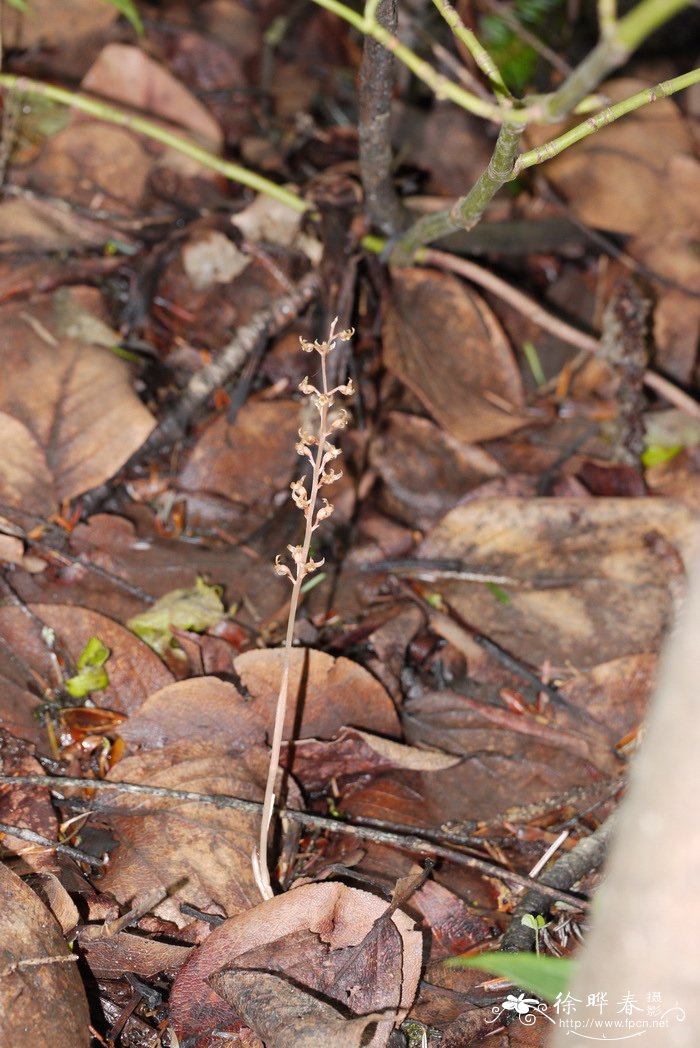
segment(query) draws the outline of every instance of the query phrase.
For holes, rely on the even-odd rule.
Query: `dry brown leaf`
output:
[[[238,413],[234,423],[229,423],[224,415],[217,418],[198,439],[179,478],[180,485],[187,491],[216,493],[236,502],[269,512],[274,494],[288,487],[297,459],[294,449],[299,423],[298,405],[286,400],[267,402],[258,400],[246,404]]]
[[[275,975],[266,972],[226,971],[210,980],[213,987],[230,1005],[232,1009],[264,1040],[265,1048],[287,1048],[291,1043],[297,1048],[324,1048],[342,1044],[344,1048],[358,1048],[367,1043],[364,1032],[381,1017],[373,1015],[349,1020],[337,1009]]]
[[[700,262],[695,247],[700,229],[699,196],[697,190],[700,167],[693,155],[694,146],[691,131],[675,100],[668,98],[640,108],[567,150],[546,165],[546,176],[568,202],[575,214],[589,226],[631,235],[634,239],[626,245],[627,252],[644,265],[682,287],[660,287],[654,320],[658,367],[682,381],[690,382],[695,361],[700,320],[700,305],[696,296],[680,288],[696,289],[700,283]],[[612,102],[618,102],[650,85],[635,78],[618,78],[603,85],[603,91]],[[528,130],[533,145],[538,145],[564,130],[550,127]]]
[[[3,1017],[0,1038],[1,1048],[17,1048],[39,1040],[56,1048],[87,1048],[90,1043],[88,1005],[75,960],[64,941],[59,928],[50,913],[18,876],[0,862],[0,1013]]]
[[[5,199],[0,204],[0,255],[13,255],[18,252],[34,254],[41,252],[71,252],[87,248],[102,248],[111,239],[118,237],[121,243],[130,243],[130,239],[122,232],[69,210],[52,201],[29,198]],[[46,266],[46,260],[42,258],[42,266]],[[61,262],[65,267],[65,258]]]
[[[222,144],[222,135],[218,124],[203,105],[169,72],[146,53],[142,48],[123,44],[112,43],[104,47],[96,61],[82,80],[82,89],[131,107],[191,131],[205,148],[218,153]]]
[[[3,34],[5,47],[27,50],[40,46],[54,48],[83,36],[106,30],[119,16],[116,7],[110,4],[96,3],[92,0],[63,0],[59,5],[53,0],[32,0],[25,14],[8,5],[3,14]]]
[[[359,727],[380,734],[396,737],[400,734],[399,722],[394,705],[382,685],[361,666],[344,657],[334,658],[326,653],[310,649],[295,648],[292,652],[289,683],[290,702],[285,723],[285,737],[290,737],[293,731],[296,738],[330,738],[343,726]],[[246,689],[259,705],[263,722],[269,730],[272,721],[281,679],[283,653],[281,649],[250,650],[237,657],[233,665]],[[294,698],[301,693],[299,710],[295,711]]]
[[[523,396],[520,374],[505,336],[494,314],[480,297],[450,275],[423,269],[393,269],[391,291],[385,302],[383,330],[385,365],[407,385],[444,429],[459,441],[470,444],[504,435],[527,424],[528,420],[522,412]]]
[[[159,887],[168,890],[168,896],[153,912],[181,927],[190,922],[178,909],[181,901],[205,911],[231,915],[248,909],[259,900],[259,891],[253,878],[251,855],[258,842],[259,815],[228,808],[218,809],[210,805],[123,793],[118,800],[119,814],[109,814],[109,824],[120,845],[110,854],[110,861],[99,888],[112,893],[122,904]],[[164,749],[125,758],[110,771],[109,779],[209,794],[221,794],[258,801],[262,798],[268,758],[266,751],[250,749],[244,756],[231,756],[226,750],[203,741],[182,741]],[[115,805],[114,798],[103,792],[94,806],[107,812]],[[298,803],[293,791],[291,803]]]
[[[653,104],[642,107],[585,139],[547,163],[546,176],[564,195],[579,218],[592,227],[634,235],[645,235],[653,229],[658,233],[665,231],[668,218],[664,196],[666,175],[670,158],[679,153],[693,153],[692,137],[674,99],[660,99]],[[627,77],[609,81],[601,86],[610,102],[619,102],[650,85],[642,80]],[[555,126],[528,128],[528,138],[534,147],[560,134],[567,125]],[[580,117],[575,117],[571,123],[580,124]]]
[[[80,945],[80,951],[95,979],[121,979],[127,971],[145,979],[151,979],[162,973],[172,974],[179,970],[192,952],[191,947],[174,943],[168,943],[125,931],[112,935],[95,936],[96,925],[85,925],[79,929],[77,938]]]
[[[132,389],[128,365],[106,349],[63,335],[71,310],[101,312],[99,292],[84,288],[36,299],[20,306],[5,306],[2,312],[3,344],[3,380],[0,390],[0,437],[12,451],[0,464],[0,498],[6,503],[41,515],[51,515],[63,499],[71,499],[110,478],[144,440],[153,427],[153,420]]]
[[[129,714],[136,712],[147,697],[156,689],[162,688],[173,681],[173,677],[155,653],[129,630],[103,615],[85,608],[68,605],[37,604],[30,606],[30,610],[40,622],[32,621],[20,608],[13,606],[0,606],[0,629],[15,651],[47,682],[52,681],[52,658],[50,650],[41,635],[41,623],[55,630],[58,641],[77,663],[90,637],[97,636],[111,652],[105,666],[109,679],[108,687],[92,694],[93,701],[99,707]],[[0,722],[2,718],[3,702],[0,694]]]
[[[242,681],[243,693],[231,684],[214,677],[200,677],[170,684],[151,695],[121,729],[122,737],[131,744],[151,749],[190,739],[203,739],[238,753],[255,744],[262,744],[271,732],[281,673],[282,651],[277,649],[247,652],[235,659],[233,668]],[[344,658],[337,659],[316,650],[293,649],[290,681],[290,700],[284,733],[303,737],[332,738],[344,725],[358,725],[386,735],[399,735],[399,723],[392,701],[382,687],[366,670]],[[303,686],[299,712],[295,709],[294,697],[300,693],[302,676]]]
[[[461,758],[439,751],[408,746],[352,728],[343,730],[337,739],[325,742],[314,739],[294,742],[291,772],[306,791],[313,792],[324,790],[330,781],[349,776],[354,778],[392,768],[402,768],[410,770],[437,770],[454,766]],[[287,755],[283,753],[283,763],[286,767]]]
[[[66,128],[47,140],[38,159],[32,164],[28,175],[30,187],[40,194],[64,200],[87,209],[94,208],[96,196],[103,207],[116,215],[130,214],[139,208],[143,199],[152,162],[145,149],[131,132],[123,128],[94,121],[82,121]]]
[[[58,838],[58,819],[50,798],[48,788],[25,785],[0,785],[0,822],[36,832],[52,841]],[[16,738],[0,727],[0,767],[4,775],[42,775],[45,771],[34,755],[33,748],[26,741]],[[54,851],[10,835],[2,834],[2,847],[22,856],[29,865],[41,871],[51,864]]]
[[[270,970],[330,1002],[338,1002],[355,1014],[364,1015],[389,1009],[400,1022],[413,1001],[420,972],[422,946],[420,933],[414,930],[413,922],[398,909],[389,920],[378,920],[387,909],[387,904],[372,894],[336,883],[302,885],[222,924],[195,952],[179,974],[172,992],[171,1012],[178,1035],[195,1035],[236,1022],[238,1016],[208,985],[211,976],[223,970],[247,968]],[[382,1021],[370,1043],[375,1048],[385,1044],[394,1022]]]
[[[529,664],[537,665],[548,659],[561,667],[571,663],[580,670],[631,653],[656,651],[673,612],[668,567],[652,547],[655,533],[686,557],[694,539],[693,515],[682,505],[661,499],[497,498],[477,500],[452,510],[428,536],[419,550],[422,557],[455,558],[474,568],[519,579],[525,586],[506,586],[508,604],[483,584],[446,580],[439,588],[444,597],[471,626]]]
[[[470,490],[486,480],[501,475],[503,469],[494,458],[481,448],[465,444],[440,429],[427,419],[405,413],[391,412],[386,417],[385,427],[370,445],[370,462],[382,480],[381,505],[388,514],[408,522],[414,527],[424,530],[432,526]]]

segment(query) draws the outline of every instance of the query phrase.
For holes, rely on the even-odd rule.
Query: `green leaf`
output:
[[[532,954],[528,952],[502,952],[475,955],[470,957],[454,957],[444,963],[451,967],[465,967],[479,969],[495,975],[505,977],[517,986],[537,994],[545,1000],[554,1001],[558,994],[565,994],[572,983],[575,963],[572,959]]]
[[[29,13],[31,9],[28,3],[24,0],[5,0],[9,5],[15,9],[23,13]]]
[[[104,0],[119,11],[131,24],[138,36],[144,36],[144,28],[139,13],[133,0]]]
[[[176,643],[172,632],[172,628],[202,632],[218,624],[225,616],[225,609],[222,603],[219,588],[208,585],[199,577],[195,587],[174,590],[160,598],[150,609],[134,617],[127,622],[127,627],[161,655]]]
[[[646,468],[671,460],[679,454],[683,449],[682,445],[669,446],[657,445],[649,445],[643,452],[641,456],[641,463]]]
[[[73,698],[83,699],[92,692],[103,690],[109,685],[109,678],[104,666],[111,652],[97,636],[91,636],[78,660],[78,673],[65,682],[65,688]]]

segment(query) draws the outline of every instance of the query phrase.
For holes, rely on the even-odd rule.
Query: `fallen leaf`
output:
[[[420,556],[459,559],[469,567],[515,578],[524,586],[506,586],[508,604],[501,603],[484,584],[446,580],[439,585],[441,595],[469,625],[530,665],[537,665],[548,659],[558,665],[574,664],[580,670],[627,654],[656,651],[671,619],[672,607],[667,567],[651,548],[646,538],[656,531],[685,557],[693,543],[694,516],[680,504],[660,499],[495,498],[473,501],[449,512],[420,546]]]
[[[117,803],[104,792],[94,802],[95,809],[108,813],[109,827],[119,843],[99,884],[101,891],[111,892],[121,904],[159,887],[167,890],[169,896],[152,911],[180,928],[191,921],[179,911],[180,901],[208,912],[231,915],[250,908],[259,900],[259,891],[253,878],[251,855],[259,839],[259,815],[230,808],[127,793],[119,795]],[[268,762],[267,751],[249,749],[244,755],[234,756],[204,741],[182,741],[161,749],[124,758],[109,772],[109,781],[123,781],[208,794],[220,794],[261,801]],[[292,787],[291,804],[298,803]]]
[[[58,7],[54,0],[31,0],[26,13],[13,9],[13,4],[9,5],[3,15],[3,33],[6,47],[23,50],[39,47],[55,48],[78,37],[107,29],[118,17],[116,6],[109,4],[95,4],[93,0],[64,0]]]
[[[660,98],[652,105],[643,106],[566,150],[546,164],[546,176],[565,196],[575,214],[590,227],[632,235],[664,232],[668,221],[667,205],[674,203],[665,199],[665,176],[670,159],[679,153],[693,153],[692,136],[674,98]],[[611,103],[619,102],[651,85],[640,79],[622,77],[602,83],[601,89]],[[567,126],[534,126],[528,129],[528,138],[534,147],[562,133]],[[575,117],[570,123],[580,124],[580,117]]]
[[[99,292],[84,288],[36,299],[20,306],[7,305],[2,309],[4,378],[0,391],[0,438],[6,441],[11,455],[0,464],[0,498],[8,504],[45,517],[56,511],[61,500],[71,499],[110,478],[145,439],[153,427],[153,420],[132,389],[128,365],[109,351],[62,335],[72,303],[79,310],[87,308],[99,313],[101,308]]]
[[[81,87],[85,90],[168,121],[193,133],[201,145],[214,152],[219,152],[222,142],[222,135],[218,124],[203,105],[164,67],[150,57],[142,48],[124,44],[112,43],[104,47],[96,61],[83,79]],[[198,163],[197,170],[202,171]]]
[[[342,1044],[344,1048],[359,1048],[366,1043],[365,1032],[370,1025],[375,1025],[380,1015],[348,1019],[337,1009],[279,977],[267,972],[227,971],[211,979],[212,986],[231,1007],[264,1041],[266,1048],[286,1048],[292,1042],[296,1048],[324,1048],[329,1045]]]
[[[27,1044],[27,1031],[41,1031],[40,1036],[55,1048],[88,1048],[91,1039],[89,1030],[90,1016],[83,986],[75,961],[64,941],[57,923],[30,888],[4,865],[0,863],[0,1001],[0,1012],[3,1016],[1,1041],[8,1048]]]
[[[432,749],[421,749],[350,728],[342,731],[337,739],[326,742],[313,739],[294,742],[291,770],[304,789],[312,793],[325,790],[329,782],[348,776],[355,778],[391,768],[402,768],[410,770],[435,770],[452,767],[459,762],[459,757]],[[287,766],[288,756],[283,754],[282,763]]]
[[[501,475],[502,469],[495,459],[481,448],[463,443],[437,427],[427,419],[393,411],[387,415],[385,426],[370,445],[370,461],[381,481],[381,507],[391,516],[409,522],[413,527],[424,530],[432,526],[470,490],[486,480]]]
[[[111,935],[94,936],[97,925],[84,925],[79,929],[77,937],[81,954],[95,979],[121,979],[127,971],[143,979],[151,979],[163,973],[171,975],[179,970],[192,952],[192,947],[160,941],[127,931]]]
[[[259,400],[246,403],[238,413],[234,423],[229,423],[224,415],[217,418],[198,439],[179,478],[180,485],[187,491],[214,492],[235,502],[270,512],[273,496],[288,487],[298,458],[293,450],[300,422],[298,405],[286,400],[268,402]]]
[[[225,610],[218,587],[207,585],[202,578],[198,577],[194,588],[183,588],[174,590],[160,598],[152,607],[129,620],[127,624],[128,628],[157,652],[162,655],[174,642],[173,630],[178,629],[196,632],[202,632],[219,624],[225,616]]]
[[[53,675],[51,650],[41,635],[41,623],[55,631],[58,641],[77,663],[90,638],[96,636],[111,651],[106,664],[109,678],[107,686],[93,696],[96,705],[128,714],[136,712],[149,694],[171,682],[174,678],[156,655],[130,631],[109,618],[91,610],[71,605],[30,605],[30,610],[36,618],[33,622],[20,608],[8,605],[0,607],[0,627],[16,652],[45,680],[50,683]],[[3,700],[0,696],[0,712]]]
[[[52,841],[58,839],[58,819],[50,797],[48,788],[17,784],[0,785],[0,822],[13,826],[34,831]],[[26,741],[16,738],[0,727],[0,766],[4,775],[43,775],[44,770],[34,755],[33,748]],[[3,832],[2,836],[2,847],[22,856],[29,866],[42,871],[52,864],[54,851]]]
[[[171,995],[171,1013],[178,1036],[200,1035],[213,1028],[222,1029],[239,1018],[231,1007],[207,987],[212,975],[229,969],[262,968],[285,978],[305,992],[317,993],[328,1003],[337,1002],[357,1016],[390,1010],[399,1023],[414,999],[420,972],[422,944],[410,918],[397,909],[388,920],[380,920],[388,905],[372,894],[336,883],[302,885],[224,923],[195,951],[178,976]],[[384,1046],[395,1021],[381,1021],[369,1045]]]
[[[519,371],[507,341],[495,316],[481,298],[452,276],[427,269],[392,269],[391,291],[385,302],[383,329],[385,365],[410,388],[440,425],[456,440],[471,444],[505,435],[529,423],[522,411],[523,393]]]

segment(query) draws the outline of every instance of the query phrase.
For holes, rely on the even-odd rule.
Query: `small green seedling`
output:
[[[536,915],[526,914],[521,917],[521,924],[534,930],[535,934],[535,951],[538,956],[540,952],[539,931],[545,927],[547,922],[541,914]]]
[[[65,688],[71,696],[77,699],[85,699],[91,692],[103,690],[109,686],[109,677],[104,666],[110,655],[110,651],[97,636],[91,636],[77,662],[78,673],[65,681]]]

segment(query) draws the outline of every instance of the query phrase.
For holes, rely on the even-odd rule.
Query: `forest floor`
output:
[[[3,7],[4,71],[97,96],[259,173],[309,203],[305,215],[133,130],[17,89],[4,92],[0,218],[0,847],[2,1048],[45,1042],[54,1048],[263,1046],[544,1045],[552,1024],[514,1007],[518,989],[481,971],[444,966],[455,954],[534,948],[537,915],[542,952],[569,955],[583,937],[608,835],[655,678],[659,650],[679,605],[700,502],[700,414],[695,403],[699,319],[698,87],[639,110],[497,194],[480,226],[445,243],[428,265],[397,268],[360,245],[367,233],[357,135],[360,36],[313,3],[141,3],[142,38],[109,2],[31,0],[29,15]],[[279,895],[263,903],[252,871],[289,604],[289,582],[273,572],[275,557],[300,540],[303,521],[288,488],[302,467],[294,443],[313,424],[297,386],[315,366],[298,339],[325,339],[334,316],[355,335],[328,359],[334,385],[352,377],[351,422],[339,435],[343,476],[329,493],[335,513],[315,532],[312,557],[325,563],[306,583],[295,627],[282,804],[271,852]],[[431,95],[399,72],[392,111],[397,190],[415,215],[447,207],[479,176],[493,150],[494,127]],[[616,100],[691,67],[693,34],[660,34],[603,87]],[[563,62],[596,27],[554,15],[551,40]],[[405,27],[421,45],[446,28],[423,9]],[[547,86],[557,74],[533,51],[531,76]],[[576,846],[596,833],[601,847],[581,866]],[[540,871],[558,860],[561,880]]]

